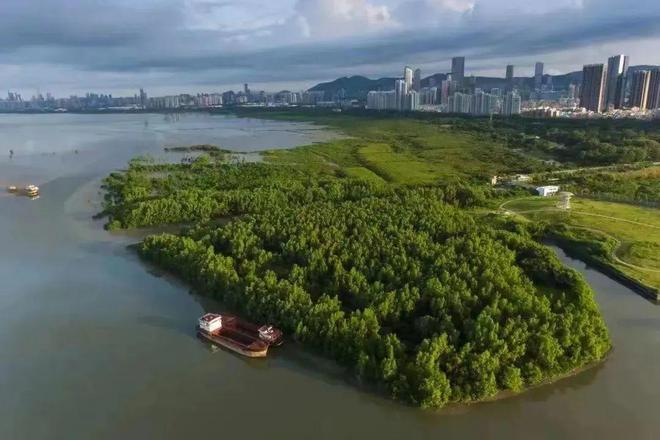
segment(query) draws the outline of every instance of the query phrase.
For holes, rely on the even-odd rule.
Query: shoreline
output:
[[[342,374],[344,382],[349,386],[353,387],[362,392],[376,396],[388,402],[426,412],[440,414],[463,408],[467,408],[483,404],[491,403],[522,396],[536,389],[558,384],[566,380],[598,367],[603,366],[615,349],[612,345],[602,358],[555,376],[547,378],[540,382],[517,391],[507,390],[501,390],[492,396],[477,400],[448,402],[445,406],[438,408],[423,408],[407,402],[391,398],[378,386],[364,382],[352,376],[348,369],[338,364],[333,359],[328,358],[299,342],[295,338],[291,338],[288,343],[293,344],[301,351],[327,362],[333,362],[336,368],[343,370]],[[139,248],[141,241],[125,246],[128,250],[136,256],[140,262],[151,275],[158,277],[162,277],[179,286],[187,289],[188,293],[201,299],[206,299],[223,304],[222,300],[206,294],[177,275],[142,257],[139,253]],[[114,236],[135,237],[124,229],[109,233]],[[240,310],[231,309],[233,313],[240,314]]]
[[[642,297],[655,305],[660,305],[660,289],[646,284],[626,274],[613,265],[590,254],[570,240],[554,234],[547,238],[551,242],[557,245],[569,255],[578,259],[584,263],[591,266],[603,274],[627,287],[637,293]]]
[[[464,402],[458,402],[454,405],[459,406],[469,406],[501,401],[520,396],[537,389],[561,383],[563,381],[579,375],[588,371],[604,365],[607,361],[614,350],[614,346],[609,349],[602,359],[594,361],[565,373],[560,374],[552,378],[549,378],[537,384],[524,388],[519,391],[504,390],[500,391],[495,395],[489,398],[479,400]],[[440,409],[450,409],[450,404],[444,408]]]

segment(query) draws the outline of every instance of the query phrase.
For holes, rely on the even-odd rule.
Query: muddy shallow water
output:
[[[98,208],[99,179],[137,154],[160,154],[164,145],[211,143],[239,151],[297,145],[328,139],[333,134],[310,125],[203,115],[185,115],[172,122],[158,115],[0,115],[0,184],[34,182],[42,187],[42,197],[37,200],[0,195],[0,439],[174,438],[241,435],[245,438],[300,439],[391,438],[660,438],[660,424],[656,419],[660,401],[660,309],[617,283],[558,252],[566,263],[582,272],[593,287],[611,333],[615,349],[604,364],[573,377],[504,400],[434,412],[405,407],[349,385],[339,369],[289,343],[265,360],[247,360],[221,350],[213,352],[194,336],[195,319],[212,305],[190,294],[184,285],[154,273],[125,248],[136,236],[109,234],[91,217]],[[9,160],[8,149],[14,149],[15,157]]]

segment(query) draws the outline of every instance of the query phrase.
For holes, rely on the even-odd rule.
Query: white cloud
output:
[[[448,11],[465,13],[470,11],[474,8],[476,0],[428,0],[429,4],[440,10]]]
[[[340,38],[357,34],[361,35],[395,29],[400,27],[393,18],[389,7],[382,4],[377,4],[367,0],[298,0],[295,6],[294,22],[305,23],[304,29],[306,37],[318,39]]]
[[[347,74],[398,75],[402,64],[421,65],[425,72],[447,71],[451,55],[467,55],[467,69],[474,74],[491,72],[502,76],[505,64],[514,63],[518,72],[528,71],[536,60],[544,60],[549,71],[559,72],[579,69],[582,63],[604,61],[610,53],[629,53],[633,64],[656,64],[660,32],[660,0],[521,0],[112,0],[0,0],[0,83],[6,88],[17,89],[83,92],[94,87],[105,90],[141,87],[186,90],[189,85],[239,84],[246,81],[303,82],[311,83]]]

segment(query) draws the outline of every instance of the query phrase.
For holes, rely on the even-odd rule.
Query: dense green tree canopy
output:
[[[204,161],[190,165],[153,165],[138,160],[125,172],[111,175],[106,182],[106,210],[112,227],[130,227],[188,222],[186,233],[151,235],[139,246],[140,255],[188,281],[202,294],[213,296],[258,321],[272,321],[300,342],[342,363],[362,379],[379,385],[394,397],[424,407],[439,407],[451,402],[471,401],[491,397],[501,390],[518,390],[552,378],[602,358],[609,348],[609,337],[588,285],[579,274],[562,266],[550,250],[532,240],[526,232],[513,232],[475,219],[466,208],[482,205],[491,195],[489,190],[459,184],[404,188],[370,184],[354,179],[321,179],[283,167],[255,164],[227,165]]]

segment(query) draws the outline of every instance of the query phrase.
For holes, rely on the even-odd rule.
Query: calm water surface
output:
[[[240,151],[297,145],[326,139],[333,134],[309,125],[191,114],[166,121],[162,115],[54,115],[26,116],[0,115],[0,184],[37,182],[42,188],[42,198],[32,201],[0,193],[0,439],[179,438],[207,436],[288,439],[563,438],[605,438],[660,439],[657,414],[660,404],[660,310],[626,288],[558,251],[564,262],[582,272],[594,288],[616,347],[604,366],[503,401],[449,409],[436,414],[405,407],[347,385],[340,370],[288,343],[265,361],[243,359],[224,351],[212,352],[193,336],[196,317],[212,306],[189,294],[185,286],[154,274],[124,247],[135,238],[108,234],[90,217],[97,209],[99,179],[137,154],[160,154],[163,146],[209,142]],[[15,150],[15,157],[9,161],[8,150]]]

